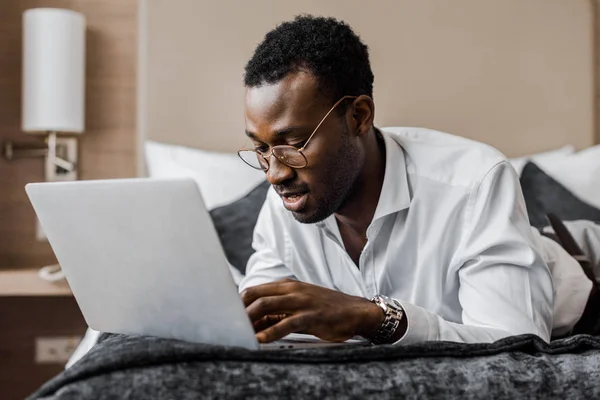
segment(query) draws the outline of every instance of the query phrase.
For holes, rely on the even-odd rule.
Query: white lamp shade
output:
[[[50,131],[80,133],[84,132],[85,60],[85,18],[82,14],[69,10],[46,8],[26,10],[23,17],[23,90],[22,129],[26,132],[45,132]]]

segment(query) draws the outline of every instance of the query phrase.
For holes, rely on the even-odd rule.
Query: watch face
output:
[[[402,310],[402,307],[400,303],[394,299],[384,295],[379,295],[379,296],[388,306],[398,310]]]
[[[402,309],[402,308],[401,304],[397,301],[398,300],[392,299],[393,305],[394,305],[400,309]]]
[[[383,301],[388,302],[392,301],[391,300],[391,298],[385,295],[378,294],[378,295],[375,296],[379,298]]]

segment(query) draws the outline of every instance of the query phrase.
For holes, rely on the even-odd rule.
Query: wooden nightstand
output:
[[[38,269],[25,269],[11,270],[0,270],[0,397],[5,400],[25,398],[47,381],[64,369],[66,353],[73,350],[77,343],[85,333],[87,326],[66,281],[54,283],[46,282],[37,276]]]

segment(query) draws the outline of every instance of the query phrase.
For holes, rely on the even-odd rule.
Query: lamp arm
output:
[[[73,171],[75,168],[75,164],[56,156],[54,158],[54,163],[55,165],[64,169],[69,172]]]

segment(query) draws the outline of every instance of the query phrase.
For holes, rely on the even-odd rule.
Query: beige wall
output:
[[[136,140],[136,88],[137,0],[0,0],[0,144],[6,140],[17,142],[43,144],[43,139],[21,133],[21,78],[22,14],[26,9],[38,7],[55,7],[72,9],[83,13],[87,19],[86,46],[86,109],[85,134],[81,137],[79,153],[80,159],[79,170],[81,179],[115,178],[136,176],[137,145]],[[24,190],[25,183],[44,180],[43,159],[20,159],[9,162],[0,156],[0,267],[33,267],[55,262],[54,255],[48,243],[35,241],[36,222],[35,215]]]
[[[590,0],[381,0],[369,2],[354,0],[307,0],[300,2],[269,0],[172,1],[142,0],[140,79],[140,132],[149,139],[210,149],[232,151],[243,143],[242,75],[244,64],[266,32],[280,22],[303,12],[334,16],[348,21],[370,47],[375,80],[376,121],[377,125],[426,126],[488,142],[511,156],[549,149],[569,143],[580,148],[592,144],[594,135],[594,94],[593,9]]]

